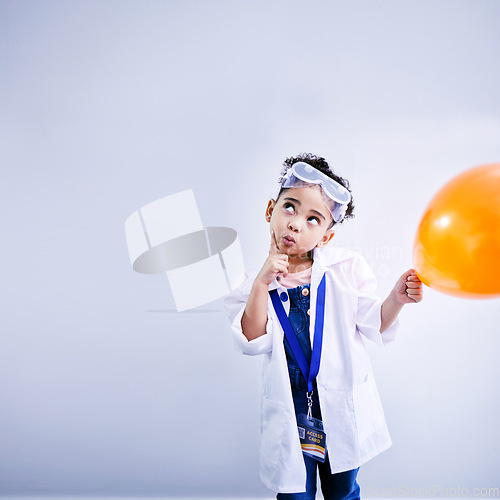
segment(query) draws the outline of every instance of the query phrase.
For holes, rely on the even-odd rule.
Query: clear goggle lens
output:
[[[344,218],[347,208],[347,206],[351,199],[350,192],[342,185],[333,179],[327,176],[320,171],[305,162],[296,162],[288,171],[282,181],[281,188],[293,188],[307,187],[311,184],[319,184],[322,190],[326,204],[330,211],[335,222],[339,222]]]

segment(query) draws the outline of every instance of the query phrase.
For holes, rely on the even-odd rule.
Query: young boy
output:
[[[271,239],[269,255],[258,273],[249,276],[241,286],[226,297],[225,302],[237,343],[245,355],[265,354],[261,424],[261,480],[282,499],[315,499],[317,467],[324,499],[359,499],[360,491],[356,479],[359,467],[391,445],[382,407],[362,338],[362,335],[383,347],[394,339],[398,323],[397,317],[404,304],[422,301],[422,284],[412,269],[403,273],[384,303],[375,295],[376,281],[365,260],[350,250],[326,246],[333,236],[335,225],[352,216],[353,206],[349,183],[332,172],[324,159],[309,154],[287,159],[277,200],[269,200],[265,217],[270,226]]]

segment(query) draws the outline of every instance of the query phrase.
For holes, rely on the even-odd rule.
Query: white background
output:
[[[182,190],[193,189],[205,226],[229,226],[238,230],[248,268],[262,264],[270,239],[263,213],[269,196],[276,194],[283,158],[305,151],[324,156],[352,185],[357,217],[346,222],[330,244],[353,247],[365,255],[379,279],[379,293],[385,297],[399,275],[411,266],[413,239],[422,213],[437,189],[466,168],[500,160],[500,4],[497,0],[261,1],[4,1],[0,2],[0,162],[1,168],[0,495],[273,496],[258,480],[260,359],[241,356],[234,348],[221,300],[185,313],[177,313],[166,277],[136,274],[130,267],[124,233],[124,220],[142,205]],[[410,495],[437,487],[438,496],[453,488],[500,487],[499,390],[499,300],[463,300],[426,289],[424,302],[403,309],[398,342],[383,351],[369,347],[394,446],[362,468],[358,477],[364,494],[381,496],[391,487]]]

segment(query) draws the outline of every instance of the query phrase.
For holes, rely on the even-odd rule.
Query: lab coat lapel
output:
[[[310,334],[311,346],[314,346],[314,334],[316,315],[316,308],[317,290],[320,282],[326,270],[321,254],[321,250],[316,247],[313,250],[313,264],[311,274],[310,299]],[[328,297],[328,290],[327,295]]]

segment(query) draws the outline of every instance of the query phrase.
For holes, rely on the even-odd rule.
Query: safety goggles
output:
[[[351,194],[344,186],[327,176],[317,169],[304,162],[297,162],[288,170],[282,181],[281,188],[293,188],[308,187],[312,184],[316,184],[320,185],[323,194],[323,198],[332,215],[334,221],[339,222],[344,218],[348,204],[351,199]]]

